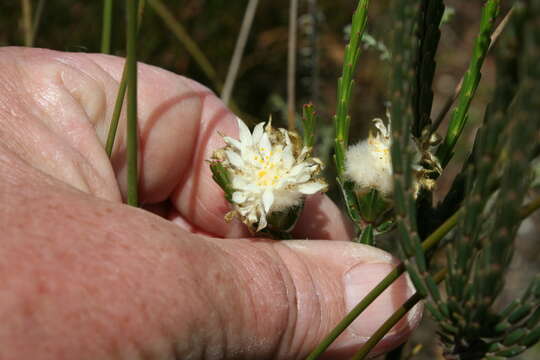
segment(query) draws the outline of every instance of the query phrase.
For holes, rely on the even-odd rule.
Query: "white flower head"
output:
[[[256,125],[252,134],[242,120],[237,118],[239,130],[239,140],[224,136],[225,147],[216,151],[213,155],[213,161],[220,161],[223,167],[227,169],[233,191],[231,200],[234,210],[228,216],[237,215],[252,230],[260,231],[268,225],[267,218],[271,213],[283,211],[301,204],[305,196],[326,190],[327,184],[318,176],[323,166],[322,162],[316,158],[310,157],[310,149],[302,145],[297,135],[282,128],[274,129],[270,120],[265,127],[263,122]]]
[[[345,176],[356,183],[358,193],[365,193],[372,189],[376,189],[385,197],[390,197],[393,192],[393,175],[390,148],[391,150],[391,120],[388,113],[388,126],[386,127],[381,119],[373,119],[374,125],[377,129],[377,133],[374,137],[370,132],[368,139],[361,141],[357,144],[349,147],[346,156],[346,167]],[[416,197],[421,187],[432,189],[435,181],[430,178],[430,172],[441,172],[440,167],[434,156],[430,152],[428,148],[421,151],[413,138],[412,140],[414,155],[412,166],[414,176],[413,181],[413,191]],[[433,170],[424,168],[420,163],[429,163]]]
[[[391,123],[386,127],[381,119],[375,118],[373,122],[378,131],[375,137],[370,133],[368,138],[354,145],[349,147],[346,156],[346,166],[345,176],[351,180],[354,181],[360,192],[366,192],[373,188],[377,190],[384,196],[390,196],[393,191],[392,167],[390,151],[391,143]]]

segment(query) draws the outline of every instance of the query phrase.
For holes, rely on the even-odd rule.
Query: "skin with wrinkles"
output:
[[[139,64],[140,199],[147,210],[131,208],[121,203],[126,192],[125,119],[121,121],[111,162],[103,149],[123,63],[121,58],[95,54],[71,54],[38,49],[0,48],[0,270],[0,359],[152,359],[303,358],[346,313],[344,280],[347,271],[366,264],[377,264],[358,286],[371,287],[391,269],[393,260],[384,252],[345,241],[310,241],[274,242],[263,239],[245,239],[248,234],[240,222],[226,223],[222,217],[229,209],[218,186],[212,182],[206,161],[214,149],[224,145],[217,131],[229,136],[238,135],[234,117],[208,89],[190,80],[147,65]],[[300,237],[347,241],[351,235],[350,225],[326,196],[311,196],[294,234]],[[354,351],[367,335],[404,301],[410,290],[404,280],[393,286],[369,311],[353,332],[343,337],[327,356],[341,357]],[[418,316],[409,318],[379,345],[378,351],[387,350],[403,340],[419,320]]]

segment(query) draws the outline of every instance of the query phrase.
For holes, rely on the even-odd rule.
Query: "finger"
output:
[[[114,173],[121,193],[126,194],[125,115],[121,118],[112,159],[113,169],[103,150],[124,61],[113,56],[63,53],[43,50],[10,48],[2,50],[0,57],[10,60],[4,67],[6,78],[16,74],[17,78],[11,79],[14,87],[22,81],[25,89],[36,101],[30,105],[21,106],[21,112],[26,111],[24,126],[15,127],[14,132],[29,126],[28,118],[33,116],[36,121],[47,121],[47,128],[38,130],[52,132],[50,136],[54,141],[50,151],[53,155],[41,156],[45,148],[41,143],[33,155],[21,154],[46,172],[80,189],[114,201],[119,200]],[[237,135],[237,126],[233,116],[209,90],[194,82],[155,67],[139,64],[138,110],[139,116],[140,154],[140,198],[143,204],[159,203],[169,198],[181,216],[195,227],[222,237],[239,237],[248,235],[244,226],[237,221],[226,223],[223,216],[230,210],[221,190],[213,181],[207,162],[213,150],[224,145],[218,132],[232,136]],[[346,239],[349,230],[335,207],[326,199],[307,203],[305,216],[299,223],[300,235],[304,237],[337,238]],[[16,98],[22,98],[17,92],[6,91],[4,95],[10,97],[4,103],[14,103]],[[322,227],[309,226],[311,216],[315,217]],[[17,148],[37,147],[31,141],[27,146]],[[36,117],[31,113],[38,113],[47,115]],[[64,176],[66,169],[75,169]],[[51,163],[61,157],[61,163]],[[46,98],[55,101],[42,101],[46,93]]]
[[[210,237],[215,237],[215,235],[203,229],[196,227],[185,219],[176,209],[171,209],[166,218],[183,229],[193,234],[204,235]]]
[[[354,230],[349,220],[325,194],[316,194],[306,198],[304,209],[293,232],[293,236],[297,238],[304,238],[338,240],[348,240],[354,238]]]
[[[141,140],[144,145],[142,149],[142,196],[147,201],[156,202],[170,196],[182,219],[201,231],[224,237],[240,237],[249,235],[244,225],[237,220],[230,223],[224,222],[224,215],[231,210],[224,198],[222,190],[214,183],[207,161],[215,149],[224,146],[221,134],[237,137],[238,131],[236,118],[214,94],[200,84],[154,68],[149,72],[146,65],[140,64],[140,96],[144,101],[138,106],[153,109],[146,112],[150,116],[144,116],[145,112],[141,110]],[[326,197],[314,197],[307,200],[305,211],[294,233],[302,237],[329,239],[350,239],[352,235],[351,225],[332,202]],[[95,55],[94,61],[118,78],[123,63],[116,58]],[[197,96],[201,103],[193,108],[179,107],[177,101],[183,101],[191,96]],[[170,100],[163,101],[163,96],[156,97],[155,87],[159,87],[161,93],[169,94]],[[174,163],[190,164],[174,172]],[[179,125],[179,119],[194,124],[188,127]],[[126,163],[121,159],[122,165],[119,174],[126,171]],[[185,147],[180,149],[173,145],[183,143]],[[191,142],[185,140],[189,136],[195,139]],[[152,84],[147,90],[146,84]],[[171,191],[170,185],[176,187]],[[188,142],[192,146],[185,146]],[[169,152],[169,156],[162,154]],[[208,228],[210,222],[212,227]]]
[[[381,250],[348,242],[306,241],[279,242],[213,239],[188,233],[173,224],[147,212],[91,197],[65,187],[51,185],[39,180],[45,175],[28,171],[17,181],[26,188],[24,193],[9,191],[0,208],[2,221],[13,226],[3,226],[4,236],[1,245],[0,274],[6,274],[0,294],[0,314],[2,321],[0,358],[31,358],[34,352],[54,358],[112,358],[133,357],[158,358],[304,358],[367,292],[394,267],[395,261]],[[373,332],[413,291],[402,277],[373,303],[334,344],[328,354],[340,358],[350,356]],[[421,309],[416,309],[386,336],[375,351],[385,351],[400,343],[418,323]],[[60,224],[50,219],[62,219]]]
[[[109,161],[103,149],[102,144],[95,135],[94,125],[98,119],[104,116],[107,98],[104,93],[104,86],[88,73],[69,65],[67,58],[63,58],[61,53],[38,49],[6,47],[0,49],[0,124],[0,143],[33,167],[81,191],[113,201],[121,201],[120,193]]]

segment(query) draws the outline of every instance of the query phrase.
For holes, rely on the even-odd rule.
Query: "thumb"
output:
[[[230,275],[236,280],[225,283],[236,288],[231,291],[239,293],[245,298],[241,307],[243,316],[238,316],[238,303],[231,303],[235,297],[222,298],[219,302],[219,312],[230,320],[225,323],[235,327],[227,338],[232,351],[261,348],[248,356],[276,358],[305,358],[353,307],[377,285],[396,266],[396,261],[388,254],[376,248],[349,242],[304,241],[296,240],[277,243],[234,241],[215,243],[230,255],[229,260],[235,271]],[[403,275],[363,312],[329,349],[327,356],[341,358],[351,356],[374,332],[415,290]],[[417,325],[421,317],[421,307],[417,306],[380,342],[373,352],[378,354],[389,350],[401,343]]]
[[[5,280],[0,296],[0,317],[2,321],[0,358],[38,358],[45,359],[164,358],[217,359],[240,358],[266,359],[274,358],[293,359],[305,357],[348,312],[361,299],[393,268],[395,261],[387,253],[374,248],[343,241],[304,241],[274,242],[258,239],[218,239],[190,233],[162,218],[141,210],[93,197],[51,180],[43,173],[20,164],[20,159],[12,155],[14,175],[18,180],[8,188],[25,188],[24,192],[8,191],[0,211],[4,232],[1,246],[0,276]],[[333,345],[328,354],[343,357],[356,350],[388,316],[398,308],[412,292],[402,277],[378,298]],[[376,351],[385,351],[400,343],[418,323],[421,311],[417,308],[383,339]]]

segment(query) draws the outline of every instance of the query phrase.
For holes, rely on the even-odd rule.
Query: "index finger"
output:
[[[237,138],[238,132],[236,118],[212,92],[200,84],[158,68],[139,64],[139,115],[141,172],[140,195],[143,202],[154,203],[169,199],[184,220],[203,231],[223,237],[244,237],[248,234],[244,225],[237,220],[227,223],[223,217],[230,209],[219,186],[214,182],[207,162],[214,150],[225,145],[220,134]],[[349,239],[351,234],[350,225],[336,206],[325,196],[314,196],[307,200],[304,212],[299,220],[295,234],[302,237],[326,239]],[[91,59],[118,80],[122,71],[123,59],[99,55],[91,55]],[[120,137],[115,148],[115,169],[117,174],[123,174],[126,170],[124,140]],[[123,194],[126,187],[124,181],[119,181]],[[112,100],[107,104],[114,104]]]

